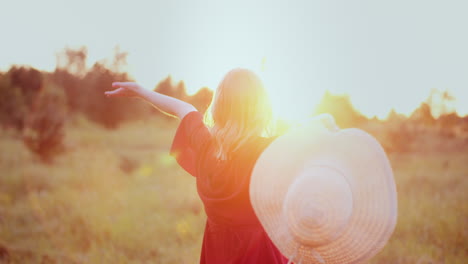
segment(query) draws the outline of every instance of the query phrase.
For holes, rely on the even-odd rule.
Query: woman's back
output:
[[[176,133],[172,146],[171,153],[185,170],[197,178],[197,188],[207,214],[207,220],[201,256],[201,263],[286,263],[286,260],[275,247],[260,224],[253,210],[249,197],[250,176],[255,162],[260,154],[272,140],[260,137],[268,131],[271,120],[271,105],[261,80],[251,71],[244,69],[234,69],[226,74],[217,89],[208,113],[212,120],[210,129],[204,124],[202,116],[191,104],[171,97],[144,89],[136,83],[122,82],[112,83],[117,90],[106,92],[106,96],[136,96],[144,99],[156,106],[162,112],[179,117],[182,121]]]
[[[260,224],[252,208],[249,197],[249,191],[250,175],[256,160],[264,149],[273,139],[258,137],[251,138],[235,151],[230,154],[226,160],[220,160],[216,155],[216,145],[210,132],[203,122],[201,114],[197,112],[190,112],[182,121],[175,136],[171,151],[181,166],[197,178],[197,187],[200,197],[203,202],[207,216],[207,220],[201,256],[201,263],[286,263],[285,259],[272,243]]]

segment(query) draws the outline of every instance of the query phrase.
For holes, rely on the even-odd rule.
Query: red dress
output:
[[[190,112],[182,120],[177,130],[171,149],[171,153],[185,170],[196,177],[197,191],[204,205],[207,218],[202,248],[200,263],[214,264],[227,263],[246,263],[255,264],[259,263],[280,264],[286,263],[287,259],[282,255],[271,241],[258,220],[250,203],[249,192],[250,174],[257,159],[266,146],[270,143],[271,139],[259,137],[248,142],[241,148],[234,152],[227,161],[219,161],[214,157],[213,142],[209,129],[204,125],[202,115],[198,112]]]

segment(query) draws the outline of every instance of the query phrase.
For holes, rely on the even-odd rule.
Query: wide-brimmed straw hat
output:
[[[383,149],[376,139],[362,130],[353,128],[340,130],[324,126],[322,120],[330,121],[330,115],[324,119],[312,121],[303,127],[295,129],[279,137],[268,146],[258,159],[252,173],[250,188],[250,199],[255,212],[268,235],[283,255],[296,263],[361,263],[376,255],[386,244],[396,226],[397,212],[397,194],[391,166]]]

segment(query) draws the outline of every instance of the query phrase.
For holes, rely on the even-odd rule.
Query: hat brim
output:
[[[346,129],[335,132],[319,129],[315,126],[310,126],[292,131],[278,138],[268,146],[258,159],[252,173],[250,188],[250,197],[252,205],[257,216],[270,238],[285,257],[290,258],[294,256],[295,261],[302,260],[302,263],[319,263],[323,261],[327,263],[359,263],[367,260],[374,256],[384,247],[394,230],[397,218],[397,194],[391,166],[383,149],[374,137],[359,129]],[[282,211],[285,198],[288,188],[299,175],[306,164],[312,164],[340,167],[346,171],[345,176],[350,187],[353,199],[352,203],[353,209],[345,230],[334,241],[313,248],[303,245],[294,239],[288,230],[286,219]]]

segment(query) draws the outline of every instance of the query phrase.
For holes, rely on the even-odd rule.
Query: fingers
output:
[[[132,88],[137,86],[137,84],[133,82],[113,82],[112,85],[112,87],[121,87]]]
[[[113,82],[112,85],[113,88],[117,88],[116,90],[104,92],[107,97],[120,97],[120,96],[124,97],[128,97],[137,96],[141,87],[137,83],[133,82]]]
[[[108,98],[109,97],[122,96],[125,89],[123,88],[119,88],[111,91],[106,91],[105,94]]]

